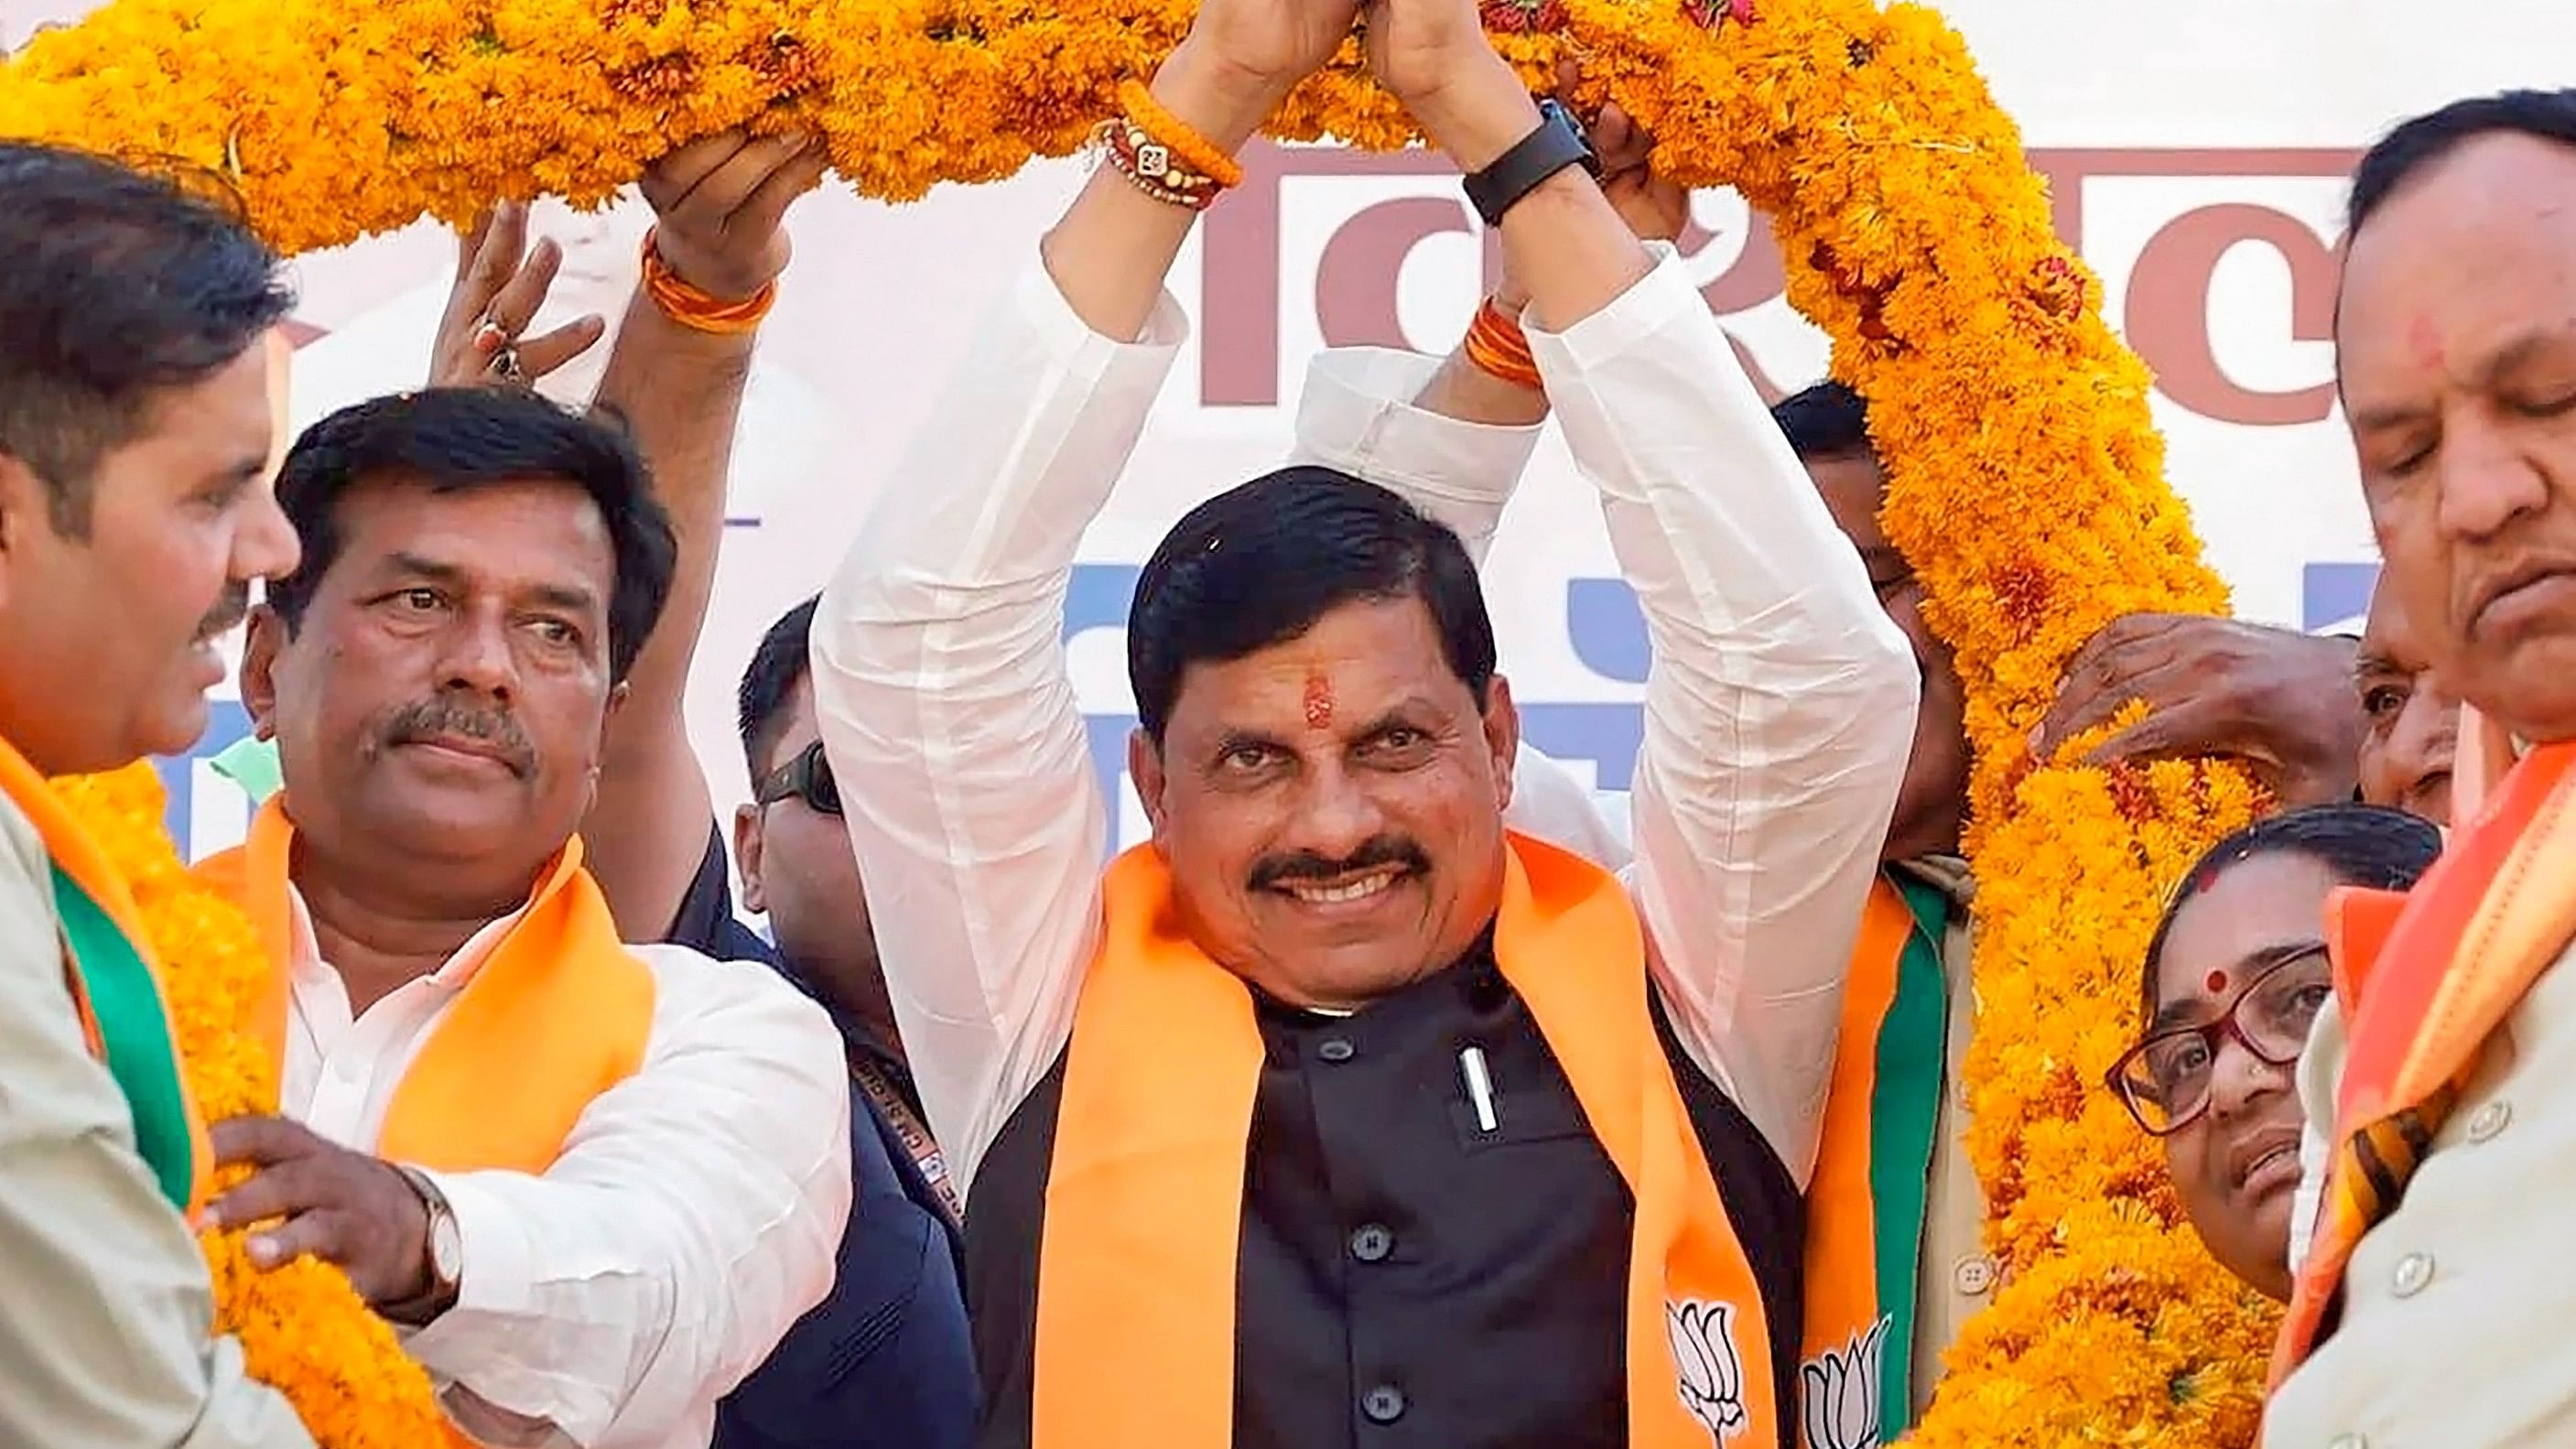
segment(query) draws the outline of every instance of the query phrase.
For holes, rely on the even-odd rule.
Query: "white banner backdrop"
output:
[[[2467,0],[2440,10],[2396,0],[2282,0],[2081,7],[2030,0],[1959,0],[1946,6],[2054,187],[2059,225],[2103,279],[2109,318],[2155,369],[2171,475],[2246,617],[2312,629],[2348,626],[2364,605],[2374,565],[2331,378],[2330,316],[2343,179],[2356,152],[2395,120],[2460,96],[2518,85],[2563,85],[2576,43],[2576,9],[2554,0]],[[1318,347],[1365,342],[1446,349],[1480,297],[1486,242],[1438,158],[1260,146],[1244,189],[1212,212],[1171,282],[1195,329],[1128,477],[1086,543],[1067,626],[1071,657],[1103,769],[1114,773],[1129,709],[1119,635],[1136,564],[1189,503],[1273,466],[1285,449],[1303,363]],[[798,251],[756,366],[735,466],[726,550],[690,693],[690,727],[722,804],[746,793],[730,712],[737,673],[770,620],[821,585],[965,337],[1083,177],[1081,163],[1062,161],[988,188],[945,188],[921,204],[886,207],[835,188],[801,203],[791,222]],[[1624,787],[1636,744],[1646,643],[1586,488],[1553,445],[1541,457],[1496,546],[1486,580],[1505,656],[1534,741]],[[451,237],[427,224],[299,261],[297,425],[372,394],[418,384],[454,263]],[[1730,192],[1698,196],[1686,248],[1715,308],[1765,387],[1789,391],[1821,375],[1825,342],[1785,305],[1770,237]],[[569,248],[551,315],[621,312],[648,212],[632,201],[597,216],[543,207],[537,225]],[[238,840],[247,819],[242,799],[194,757],[169,762],[174,826],[194,854]],[[0,45],[88,7],[73,0],[0,0]],[[201,755],[240,736],[239,705],[222,703]],[[551,390],[586,397],[605,347]]]

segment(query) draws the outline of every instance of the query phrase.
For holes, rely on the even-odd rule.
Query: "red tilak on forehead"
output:
[[[2219,969],[2212,969],[2205,978],[2205,989],[2212,994],[2222,993],[2227,989],[2230,979],[2226,971]]]
[[[1321,731],[1329,728],[1333,717],[1334,705],[1330,683],[1321,673],[1308,675],[1303,692],[1303,712],[1305,721],[1310,729]]]
[[[2444,354],[2439,331],[2429,316],[2419,314],[2412,319],[2409,330],[2408,341],[2413,360],[2417,365],[2438,369],[2444,364]]]

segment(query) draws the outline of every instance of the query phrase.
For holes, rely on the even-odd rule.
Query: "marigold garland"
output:
[[[279,1088],[272,1065],[245,1028],[264,968],[261,947],[249,921],[230,903],[199,886],[182,865],[164,826],[164,792],[153,766],[141,763],[113,773],[56,780],[54,787],[134,893],[149,943],[163,970],[168,1002],[189,1089],[208,1121],[277,1110]],[[284,1393],[319,1443],[341,1449],[418,1449],[448,1443],[446,1425],[425,1372],[404,1355],[391,1328],[368,1308],[341,1271],[308,1257],[268,1273],[252,1268],[244,1252],[245,1231],[207,1232],[199,1240],[213,1274],[217,1332],[238,1335],[250,1374]],[[240,1179],[239,1171],[218,1178],[219,1187]]]
[[[1592,97],[1612,96],[1660,141],[1656,165],[1686,185],[1733,185],[1775,219],[1794,305],[1835,337],[1834,370],[1866,394],[1891,483],[1885,522],[1927,588],[1926,618],[1956,648],[1977,760],[1970,853],[1981,883],[1971,1141],[2007,1283],[1955,1350],[1922,1444],[2244,1444],[2253,1437],[2269,1315],[2202,1254],[2147,1143],[2094,1084],[2131,1031],[2150,904],[2199,850],[2256,808],[2255,789],[2237,769],[2178,763],[2112,771],[2033,767],[2023,743],[2071,652],[2105,622],[2130,611],[2220,612],[2227,602],[2162,474],[2145,370],[2101,322],[2096,280],[2054,232],[2045,192],[1955,34],[1929,9],[1859,0],[1487,0],[1486,27],[1534,86],[1551,81],[1560,52],[1580,55]],[[819,128],[838,172],[865,194],[894,199],[1009,174],[1034,155],[1065,155],[1187,28],[1189,0],[115,0],[83,25],[33,42],[0,79],[0,135],[47,136],[126,156],[179,156],[232,177],[260,228],[290,251],[340,243],[429,214],[457,223],[499,196],[601,199],[674,143],[727,126]],[[1364,75],[1355,43],[1272,117],[1271,135],[1388,148],[1411,142],[1412,124]],[[396,1370],[353,1341],[342,1353],[367,1381]],[[181,965],[174,993],[192,997],[198,970]]]

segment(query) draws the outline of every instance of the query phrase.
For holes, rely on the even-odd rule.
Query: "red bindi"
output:
[[[1331,687],[1328,680],[1320,674],[1310,674],[1306,681],[1303,696],[1303,716],[1310,729],[1321,731],[1330,728],[1334,709]]]
[[[2230,979],[2227,972],[2223,970],[2211,970],[2205,978],[2205,989],[2212,995],[2222,993],[2227,989]]]

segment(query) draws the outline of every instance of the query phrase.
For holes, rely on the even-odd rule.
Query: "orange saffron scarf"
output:
[[[83,895],[131,954],[128,959],[82,961],[65,935],[65,980],[93,1055],[107,1065],[135,1107],[138,1146],[176,1206],[192,1216],[210,1199],[213,1158],[204,1121],[175,1052],[179,1037],[161,986],[162,964],[156,959],[133,893],[112,862],[42,776],[8,741],[0,738],[0,788],[33,825],[61,882]],[[129,1004],[131,1031],[112,1031],[94,1007],[92,973],[123,964],[135,977],[118,983],[118,998]],[[164,1153],[155,1153],[147,1120],[168,1124]]]
[[[2338,989],[2351,1022],[2348,1052],[2339,1088],[2334,1140],[2338,1145],[2397,1115],[2442,1100],[2468,1075],[2487,1040],[2576,934],[2576,741],[2543,745],[2510,769],[2472,823],[2454,834],[2441,860],[2404,896],[2362,891],[2340,891],[2330,904],[2329,931]],[[2322,1339],[2349,1258],[2364,1234],[2395,1205],[2356,1180],[2340,1147],[2328,1175],[2314,1242],[2299,1271],[2271,1370],[2276,1388]]]
[[[1949,1019],[1936,949],[1928,962],[1930,977],[1906,981],[1906,953],[1924,928],[1902,889],[1884,874],[1873,883],[1846,980],[1842,1020],[1816,1164],[1809,1183],[1799,1398],[1800,1443],[1808,1449],[1835,1449],[1894,1442],[1906,1426],[1913,1396],[1910,1380],[1917,1307],[1912,1300],[1938,1107],[1940,1056]],[[1906,1062],[1891,1052],[1890,1029],[1918,1038],[1928,1030],[1929,1062]],[[1890,1063],[1928,1069],[1886,1082],[1881,1073]],[[1900,986],[1909,984],[1921,999],[1900,1002]]]
[[[1248,987],[1209,959],[1185,934],[1161,857],[1147,845],[1126,852],[1107,872],[1105,937],[1079,994],[1048,1186],[1040,1258],[1033,1407],[1035,1449],[1222,1449],[1233,1441],[1236,1270],[1248,1136],[1264,1049]],[[1617,879],[1571,854],[1513,835],[1495,940],[1496,962],[1535,1020],[1636,1204],[1627,1292],[1629,1443],[1637,1449],[1705,1449],[1717,1442],[1773,1443],[1779,1422],[1760,1293],[1686,1112],[1650,1015],[1646,947],[1633,906]]]
[[[546,869],[527,904],[486,956],[404,1072],[389,1103],[374,1151],[386,1159],[448,1172],[493,1169],[541,1173],[552,1164],[588,1103],[640,1068],[650,1032],[656,990],[649,970],[623,943],[575,837]],[[254,1027],[282,1072],[295,941],[290,876],[294,832],[280,793],[263,803],[244,846],[209,858],[196,868],[199,879],[246,911],[265,948],[272,976]]]

